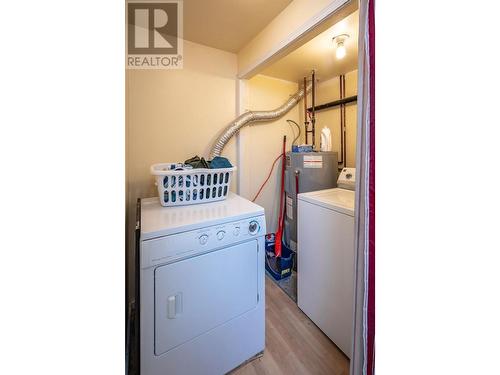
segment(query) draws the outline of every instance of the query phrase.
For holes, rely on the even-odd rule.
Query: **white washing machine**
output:
[[[301,194],[298,195],[298,259],[297,270],[298,306],[350,359],[351,355],[352,332],[353,322],[354,284],[354,202],[355,168],[344,168],[338,179],[338,188],[329,189]]]
[[[157,198],[143,199],[140,206],[140,237],[138,245],[139,289],[140,352],[140,367],[142,375],[167,375],[224,374],[264,350],[265,338],[264,248],[265,220],[263,208],[231,192],[224,201],[180,207],[161,207]]]

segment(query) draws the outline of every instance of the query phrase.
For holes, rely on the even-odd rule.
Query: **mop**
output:
[[[273,274],[273,277],[278,280],[283,278],[284,274],[287,274],[287,269],[283,270],[282,246],[284,246],[282,242],[286,207],[284,204],[284,198],[285,194],[284,192],[286,157],[286,136],[283,137],[283,146],[281,158],[282,158],[281,184],[280,195],[278,226],[276,233],[271,233],[266,236],[266,269]],[[271,251],[271,245],[268,247],[268,241],[273,246]]]
[[[283,139],[282,160],[281,180],[280,199],[278,224],[278,228],[276,233],[275,248],[275,257],[281,257],[282,244],[283,226],[284,216],[283,214],[284,188],[285,170],[286,156],[286,135]]]

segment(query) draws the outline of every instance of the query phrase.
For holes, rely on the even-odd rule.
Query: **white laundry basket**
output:
[[[174,170],[171,168],[176,166],[176,163],[162,163],[152,165],[150,169],[151,173],[155,178],[161,205],[166,207],[187,205],[212,202],[217,201],[224,200],[228,194],[232,175],[237,167],[213,169],[196,169]]]

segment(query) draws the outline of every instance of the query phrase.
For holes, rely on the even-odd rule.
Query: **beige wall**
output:
[[[339,153],[339,161],[341,157],[340,150],[340,107],[336,107],[332,109],[328,109],[316,112],[316,144],[319,149],[321,131],[324,126],[330,128],[332,136],[333,150]],[[346,105],[346,141],[347,147],[346,151],[347,167],[355,167],[357,119],[357,105],[355,101]],[[318,83],[316,94],[316,101],[318,105],[340,99],[340,95],[339,76],[334,78]],[[357,70],[345,73],[345,85],[346,97],[352,96],[357,94]],[[301,101],[300,108],[300,117],[303,124],[303,101]],[[311,95],[307,99],[309,108],[311,105]]]
[[[299,109],[296,105],[290,112],[276,121],[255,123],[241,130],[240,141],[242,158],[241,163],[242,174],[241,179],[240,194],[244,197],[251,200],[255,195],[269,173],[272,163],[281,152],[283,135],[287,135],[287,150],[290,150],[293,138],[291,129],[285,119],[291,119],[299,123]],[[246,82],[243,97],[245,109],[254,110],[271,110],[281,105],[299,89],[297,83],[273,78],[261,75],[257,75]],[[255,203],[265,207],[267,232],[275,232],[278,220],[281,162],[277,162],[269,181]]]
[[[236,81],[237,59],[235,54],[184,41],[184,68],[179,70],[126,70],[126,176],[127,240],[129,255],[133,248],[133,231],[135,219],[135,203],[138,197],[149,197],[157,195],[153,179],[149,172],[150,165],[161,162],[180,162],[194,155],[206,156],[217,132],[235,117],[236,105]],[[236,164],[235,140],[232,140],[226,147],[223,154]]]

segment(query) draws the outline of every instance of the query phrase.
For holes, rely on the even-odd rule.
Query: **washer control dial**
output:
[[[234,228],[233,233],[234,236],[238,236],[240,232],[240,227],[238,226]]]
[[[249,223],[249,227],[248,229],[250,234],[253,235],[258,234],[256,233],[260,230],[260,226],[258,222],[254,220],[253,220]]]
[[[206,234],[204,234],[199,237],[199,242],[201,245],[205,245],[208,241],[208,235]]]
[[[225,235],[225,231],[222,230],[216,233],[218,234],[216,235],[218,240],[222,240],[223,239]]]

